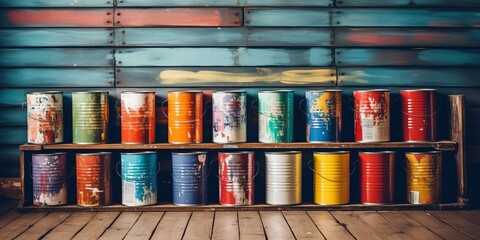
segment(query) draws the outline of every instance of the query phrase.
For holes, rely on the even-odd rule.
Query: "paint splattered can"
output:
[[[442,160],[442,153],[439,151],[432,151],[430,152],[406,153],[407,188],[407,197],[410,204],[433,204],[440,203],[441,199],[441,182]]]
[[[218,92],[213,92],[212,95],[213,108],[212,112],[213,122],[213,142],[218,143],[237,143],[246,142],[246,125],[247,121],[246,108],[246,91],[220,91]]]
[[[381,152],[359,152],[360,172],[360,190],[361,202],[365,204],[392,204],[394,200],[394,184],[395,162],[395,152],[391,151],[385,151]]]
[[[207,159],[207,152],[192,152],[190,153],[172,153],[172,167],[173,189],[173,204],[183,206],[188,206],[203,205],[207,204],[207,176],[210,165]]]
[[[299,151],[292,151],[288,152],[265,152],[265,162],[266,170],[265,174],[266,184],[266,203],[273,205],[287,205],[300,204],[302,201],[302,153]]]
[[[108,111],[108,92],[93,91],[91,92],[72,92],[72,129],[73,143],[78,144],[87,144],[106,143],[107,141]]]
[[[259,142],[268,143],[293,142],[294,110],[293,106],[294,102],[294,92],[290,90],[279,90],[275,91],[258,91],[258,113],[259,117],[258,121],[259,135]]]
[[[77,153],[76,156],[77,201],[77,205],[89,207],[110,205],[112,200],[111,171],[111,152],[100,152],[98,153]]]
[[[63,117],[63,93],[56,91],[47,91],[45,92],[33,92],[27,93],[27,109],[28,139],[28,143],[33,144],[49,144],[62,143],[64,134]]]
[[[340,142],[342,125],[342,105],[341,90],[310,90],[306,92],[306,98],[307,134],[307,142]]]
[[[314,203],[321,205],[332,205],[345,204],[349,203],[350,193],[350,152],[346,151],[341,151],[337,152],[314,152],[314,164],[313,168],[314,174]]]
[[[417,89],[415,90],[404,90],[400,91],[402,106],[402,119],[403,141],[411,142],[428,141],[436,141],[436,115],[435,111],[436,99],[436,89]]]
[[[231,153],[223,152],[218,153],[219,186],[220,190],[219,192],[220,204],[233,206],[250,205],[254,204],[254,173],[255,169],[254,162],[254,152],[235,152]]]
[[[135,92],[121,92],[121,141],[125,144],[146,144],[155,142],[155,92],[148,92],[139,91]]]
[[[355,120],[354,129],[355,141],[360,142],[383,142],[390,141],[390,91],[381,89],[379,90],[367,90],[355,91],[353,92],[355,104],[354,107],[354,122]]]
[[[157,203],[157,156],[156,152],[138,152],[136,153],[121,153],[121,167],[122,189],[122,204],[128,206],[139,206],[152,205]]]
[[[49,154],[32,154],[32,167],[33,189],[33,205],[38,206],[50,206],[63,205],[67,204],[67,153],[53,153]]]
[[[168,143],[201,143],[203,140],[203,91],[176,91],[168,93]]]

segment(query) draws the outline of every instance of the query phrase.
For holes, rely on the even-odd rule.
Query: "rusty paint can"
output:
[[[90,92],[72,92],[72,135],[73,139],[72,142],[76,144],[87,144],[106,143],[108,138],[107,137],[108,115],[109,117],[108,106],[108,92],[94,91]]]
[[[139,91],[135,92],[121,92],[121,142],[125,144],[147,144],[155,142],[155,92],[148,92]]]
[[[111,171],[111,152],[100,152],[98,153],[77,153],[76,156],[77,201],[77,205],[89,207],[110,205],[112,200]]]
[[[213,108],[212,112],[213,122],[212,120],[213,128],[213,142],[218,143],[237,143],[246,142],[246,126],[247,122],[246,107],[246,91],[220,91],[212,93],[212,100]]]
[[[367,90],[355,91],[353,92],[354,98],[354,122],[355,120],[354,128],[355,142],[383,142],[390,141],[390,91],[381,89],[379,90]]]
[[[230,153],[224,152],[218,152],[219,187],[220,191],[219,192],[220,204],[232,206],[251,205],[254,203],[254,173],[255,169],[254,162],[254,152],[234,152]]]
[[[50,206],[63,205],[67,204],[67,153],[63,153],[40,154],[32,154],[32,167],[33,189],[33,205],[38,206]]]
[[[406,153],[407,189],[407,197],[410,204],[433,204],[440,203],[441,199],[441,182],[442,160],[442,153],[439,151],[432,151],[430,152]]]
[[[173,204],[183,206],[188,206],[203,205],[207,204],[207,172],[210,166],[210,164],[207,159],[207,152],[192,152],[190,153],[172,153],[172,167],[173,189]]]
[[[350,195],[350,151],[341,151],[337,152],[314,152],[314,164],[313,169],[314,173],[314,203],[321,205],[332,205],[345,204],[349,203]]]
[[[203,91],[176,91],[168,93],[168,143],[201,143],[203,140]]]
[[[273,205],[287,205],[300,204],[302,201],[302,153],[299,151],[291,151],[287,152],[265,152],[265,162],[266,170],[265,174],[266,188],[266,203]]]
[[[436,141],[436,115],[435,111],[436,99],[436,89],[417,89],[415,90],[404,90],[400,91],[402,106],[402,117],[403,141],[411,142],[432,141]]]
[[[156,152],[149,152],[125,153],[121,153],[121,167],[122,189],[122,204],[128,206],[139,206],[152,205],[157,203],[157,156]]]
[[[294,110],[293,106],[294,102],[294,92],[291,90],[284,90],[268,91],[258,91],[258,114],[259,142],[268,143],[293,142]]]
[[[63,141],[64,130],[63,121],[63,93],[56,91],[47,91],[45,92],[33,92],[27,93],[27,108],[28,140],[28,144],[49,144],[62,143]]]
[[[307,142],[340,142],[342,125],[342,105],[341,90],[310,90],[306,92],[306,105],[307,127],[306,131],[307,135]]]
[[[384,151],[380,152],[359,152],[360,172],[360,190],[361,202],[365,204],[392,204],[394,200],[394,184],[395,162],[395,152],[391,151]]]

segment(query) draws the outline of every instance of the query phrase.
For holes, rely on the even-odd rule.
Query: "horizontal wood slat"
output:
[[[156,8],[147,9],[117,9],[115,15],[115,27],[142,27],[165,26],[242,26],[242,14],[240,8]]]
[[[270,26],[275,27],[283,27],[281,26],[290,27],[322,27],[331,25],[329,18],[330,15],[329,10],[325,9],[261,9],[249,8],[245,10],[245,26],[254,27],[266,27]]]
[[[24,48],[13,48],[9,49],[0,49],[0,66],[3,67],[104,67],[113,66],[113,51],[108,49],[90,49],[68,48],[57,49],[57,48],[32,49]]]
[[[423,0],[374,0],[376,1],[368,0],[343,0],[341,1],[337,1],[336,6],[339,7],[388,7],[433,7],[431,6],[438,7],[480,7],[480,1],[476,0]]]
[[[0,108],[0,113],[1,111],[0,118],[0,126],[26,126],[27,124],[26,108]]]
[[[0,0],[0,7],[113,7],[113,0]]]
[[[184,0],[180,1],[176,0],[123,0],[117,2],[117,7],[139,7],[137,6],[146,7],[153,7],[176,6],[200,7],[221,6],[236,7],[243,6],[270,6],[274,7],[283,6],[308,6],[325,7],[333,5],[333,0]]]
[[[17,145],[21,144],[26,143],[27,139],[27,129],[24,127],[0,127],[0,136],[4,136],[0,138],[0,144],[8,144]]]

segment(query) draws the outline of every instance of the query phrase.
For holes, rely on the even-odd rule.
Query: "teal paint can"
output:
[[[108,92],[94,91],[90,92],[72,92],[72,142],[76,144],[87,144],[106,143],[108,140],[107,135],[108,117],[109,119],[108,110]]]
[[[258,112],[259,120],[258,118],[259,134],[259,142],[270,143],[293,142],[294,110],[294,92],[291,90],[277,90],[275,91],[259,91],[258,96]]]
[[[126,153],[121,153],[121,167],[122,189],[122,204],[128,206],[139,206],[152,205],[157,203],[157,156],[156,152],[150,152]]]

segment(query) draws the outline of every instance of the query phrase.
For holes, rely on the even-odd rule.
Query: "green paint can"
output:
[[[259,126],[259,142],[270,143],[293,142],[294,111],[293,104],[294,106],[294,92],[291,90],[277,90],[275,91],[259,91],[258,96],[258,113],[259,118],[258,122]]]
[[[108,92],[93,91],[91,92],[72,92],[72,127],[73,143],[78,144],[86,144],[107,143],[108,109]]]

